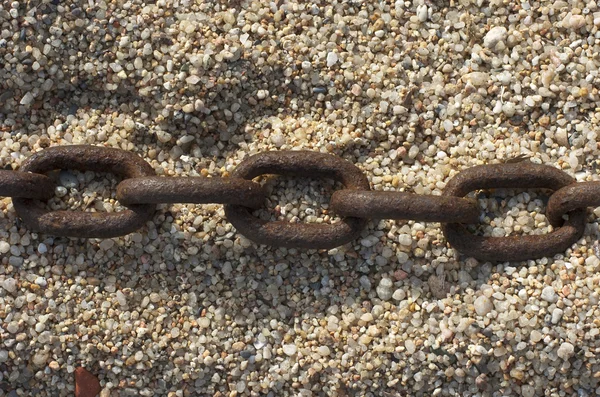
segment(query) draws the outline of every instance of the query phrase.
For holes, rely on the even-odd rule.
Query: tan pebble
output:
[[[245,343],[243,342],[235,342],[234,344],[233,342],[232,349],[237,352],[238,352],[244,349],[245,345]]]

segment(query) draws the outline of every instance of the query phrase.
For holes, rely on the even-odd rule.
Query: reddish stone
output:
[[[75,370],[75,397],[96,397],[100,393],[101,389],[100,384],[97,378],[83,367],[80,367]]]

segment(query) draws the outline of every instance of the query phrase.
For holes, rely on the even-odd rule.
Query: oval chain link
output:
[[[333,248],[347,243],[357,238],[365,226],[367,221],[363,219],[347,217],[342,219],[340,223],[328,224],[294,224],[282,221],[264,221],[253,216],[248,208],[238,205],[225,205],[225,211],[226,217],[240,233],[257,243],[284,247],[324,249]],[[232,173],[232,177],[242,178],[248,180],[264,174],[274,174],[318,178],[328,178],[336,180],[342,183],[346,189],[366,190],[370,188],[368,180],[361,170],[349,162],[341,158],[328,154],[304,151],[266,152],[255,155],[242,162]]]
[[[133,205],[124,211],[112,213],[64,211],[52,211],[40,207],[35,200],[23,198],[13,198],[13,204],[17,214],[28,227],[35,231],[50,234],[57,236],[90,238],[108,238],[128,234],[138,229],[151,219],[155,211],[155,205],[149,204]],[[154,175],[155,173],[152,167],[140,157],[132,153],[117,149],[83,145],[71,145],[73,146],[52,147],[39,152],[33,155],[23,163],[22,170],[41,174],[58,169],[70,169],[82,171],[109,172],[125,178],[133,178]]]
[[[546,256],[552,256],[557,253],[566,250],[582,236],[585,230],[585,209],[579,209],[569,213],[569,218],[561,227],[546,235],[533,235],[498,237],[476,236],[468,231],[463,224],[449,223],[442,225],[443,231],[450,245],[465,255],[488,261],[517,261],[540,258]],[[553,167],[525,162],[510,164],[498,164],[478,166],[462,171],[447,183],[443,195],[461,197],[472,191],[479,189],[510,188],[543,188],[557,190],[576,182],[568,174]]]

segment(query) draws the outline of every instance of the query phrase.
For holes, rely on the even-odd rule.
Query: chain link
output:
[[[34,231],[60,236],[90,238],[107,238],[131,233],[151,220],[158,203],[209,203],[224,204],[226,217],[240,233],[257,243],[283,247],[328,249],[348,243],[359,237],[369,219],[408,219],[426,222],[440,222],[448,243],[462,254],[486,261],[518,261],[538,258],[566,251],[582,236],[585,230],[587,206],[600,206],[600,182],[577,183],[566,173],[550,166],[534,164],[528,161],[477,166],[460,172],[448,182],[442,196],[427,196],[404,192],[371,191],[368,180],[361,170],[348,161],[334,155],[307,151],[274,151],[257,154],[243,161],[228,178],[185,177],[158,177],[150,165],[137,155],[117,149],[80,145],[47,148],[33,155],[23,163],[20,171],[0,171],[0,195],[12,198],[15,210],[26,226]],[[499,237],[478,236],[468,231],[467,224],[477,224],[480,218],[480,210],[473,200],[464,197],[471,191],[498,188],[540,188],[553,190],[547,205],[547,217],[554,230],[545,235],[534,235]],[[332,179],[341,182],[344,188],[333,193],[330,203],[331,212],[342,217],[341,221],[328,224],[309,224],[262,220],[252,215],[252,210],[259,208],[266,202],[266,189],[252,179],[267,174]],[[124,179],[117,186],[116,199],[128,209],[114,213],[97,212],[49,211],[40,200],[48,200],[54,196],[55,182],[44,173],[58,169],[71,169],[81,171],[110,172]]]
[[[480,259],[491,261],[517,261],[540,258],[546,256],[551,256],[558,252],[565,251],[583,235],[585,228],[585,208],[580,208],[569,213],[569,219],[559,228],[545,235],[536,235],[497,237],[476,236],[469,232],[464,225],[453,223],[444,224],[442,228],[448,242],[456,249],[464,254]],[[461,197],[472,191],[480,189],[509,188],[543,188],[557,190],[576,182],[568,174],[551,166],[534,164],[530,162],[511,163],[477,166],[463,171],[448,182],[443,194],[447,196]]]
[[[130,205],[125,211],[112,213],[96,212],[53,211],[40,207],[35,200],[24,198],[13,198],[13,204],[17,214],[31,230],[58,236],[92,238],[108,238],[128,234],[140,228],[148,221],[152,219],[156,206],[152,204],[144,204]],[[26,171],[41,174],[58,169],[71,169],[81,171],[110,172],[124,178],[136,178],[148,176],[155,174],[153,168],[140,157],[132,153],[117,149],[82,145],[52,147],[44,150],[33,155],[22,164],[22,171]]]
[[[280,221],[268,222],[254,217],[246,207],[237,205],[225,205],[225,212],[227,220],[241,233],[256,242],[261,244],[288,247],[326,249],[336,247],[347,243],[357,238],[366,225],[366,220],[357,218],[347,217],[334,224],[296,224]],[[332,155],[307,151],[282,151],[280,152],[266,152],[255,155],[242,162],[233,172],[231,176],[250,180],[260,175],[274,174],[305,177],[328,178],[341,182],[347,190],[366,190],[370,189],[368,179],[358,168],[348,161]]]

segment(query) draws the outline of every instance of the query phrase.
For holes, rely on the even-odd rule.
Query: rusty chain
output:
[[[600,182],[578,183],[566,173],[551,166],[535,164],[528,161],[477,166],[460,172],[447,183],[442,196],[427,196],[403,192],[371,191],[367,177],[352,163],[335,155],[306,151],[272,151],[258,154],[242,161],[229,178],[187,177],[158,177],[148,163],[135,154],[118,149],[81,145],[48,148],[34,154],[23,163],[19,171],[0,171],[0,196],[11,197],[16,212],[26,226],[34,231],[57,236],[88,238],[107,238],[128,234],[140,228],[153,217],[157,204],[166,203],[224,204],[226,218],[240,233],[256,243],[284,247],[316,249],[328,249],[348,243],[359,237],[369,219],[394,219],[440,222],[448,244],[462,254],[486,261],[519,261],[550,256],[565,251],[579,240],[585,231],[587,207],[600,206]],[[480,211],[475,201],[464,197],[471,191],[500,188],[548,189],[553,191],[549,197],[546,214],[553,231],[545,235],[533,235],[498,237],[479,236],[468,231],[467,226],[479,223]],[[343,188],[333,193],[329,207],[332,213],[342,217],[341,221],[328,224],[265,221],[253,215],[252,210],[260,208],[267,199],[266,189],[252,179],[268,174],[332,179],[341,183]],[[116,189],[116,199],[128,209],[118,212],[50,211],[43,202],[54,197],[55,182],[46,174],[51,171],[65,169],[112,173],[122,178]]]

